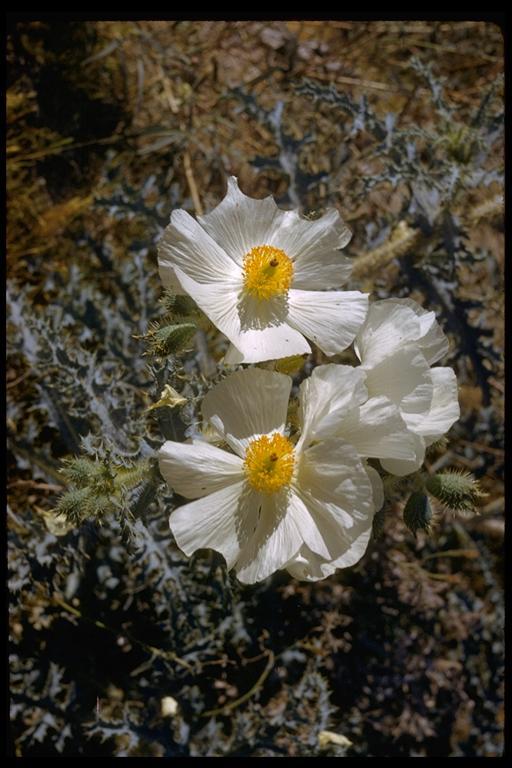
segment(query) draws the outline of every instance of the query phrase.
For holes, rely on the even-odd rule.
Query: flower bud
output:
[[[425,482],[425,486],[429,493],[440,501],[448,508],[455,512],[464,513],[472,513],[479,499],[486,495],[481,490],[477,481],[469,473],[457,471],[450,471],[443,473],[430,476]]]
[[[417,530],[422,530],[429,535],[432,531],[433,517],[433,512],[427,495],[422,492],[413,492],[409,498],[404,509],[403,516],[404,521],[408,528],[416,536]]]

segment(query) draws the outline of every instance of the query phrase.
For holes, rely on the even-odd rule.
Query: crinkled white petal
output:
[[[331,529],[336,530],[336,522],[327,515],[320,514],[316,514],[310,503],[308,506],[308,500],[301,495],[300,489],[290,490],[290,512],[300,533],[302,541],[307,543],[312,549],[316,553],[326,558],[330,558],[330,551],[328,547]]]
[[[415,301],[409,298],[403,298],[401,299],[390,299],[382,301],[394,302],[408,307],[416,314],[420,322],[420,336],[417,341],[429,365],[434,364],[448,352],[449,346],[449,341],[436,319],[434,312],[425,309]]]
[[[244,480],[232,484],[213,493],[180,507],[171,513],[169,523],[179,548],[189,556],[199,549],[210,548],[220,552],[225,558],[228,569],[234,566],[239,557],[241,549],[245,547],[255,524],[257,509],[248,500]]]
[[[182,286],[186,292],[219,330],[223,332],[231,341],[238,341],[240,332],[240,320],[237,310],[237,290],[230,285],[217,282],[207,283],[196,282],[176,266],[175,271]]]
[[[195,499],[212,493],[238,481],[243,479],[243,463],[240,457],[235,456],[208,443],[200,441],[195,441],[191,444],[166,441],[158,452],[160,472],[170,487],[175,491],[186,498]]]
[[[404,476],[416,471],[420,468],[423,463],[425,455],[425,442],[423,438],[411,432],[410,434],[414,442],[415,450],[415,458],[411,459],[381,458],[380,461],[382,467],[389,473],[398,476]]]
[[[415,302],[408,299],[403,300],[387,299],[373,302],[370,306],[366,320],[355,340],[355,349],[361,362],[368,368],[373,367],[387,357],[391,356],[408,342],[414,342],[423,353],[430,364],[441,357],[448,350],[448,341],[436,320],[434,313],[425,311]]]
[[[269,495],[253,492],[251,502],[259,511],[259,518],[245,547],[241,552],[236,565],[237,578],[244,583],[253,583],[263,580],[284,566],[300,550],[302,539],[293,515],[289,511],[290,503],[294,504],[292,495],[286,490]]]
[[[297,211],[286,211],[280,220],[279,225],[272,233],[267,243],[283,250],[294,262],[294,275],[292,288],[311,290],[338,288],[349,279],[352,268],[351,260],[341,255],[339,250],[347,245],[351,238],[351,233],[336,209],[331,209],[315,221],[302,218]]]
[[[321,557],[312,551],[307,545],[303,545],[296,556],[286,564],[286,569],[291,576],[301,581],[316,581],[325,579],[335,571],[335,567],[332,567],[330,562]]]
[[[385,396],[399,407],[401,415],[410,430],[416,432],[430,409],[433,395],[433,388],[431,370],[422,352],[417,348],[415,344],[409,343],[395,353],[368,369],[366,365],[361,365],[367,371],[366,384],[368,389],[369,397]]]
[[[371,303],[364,324],[357,335],[354,344],[355,351],[365,368],[371,368],[400,350],[405,343],[416,340],[420,335],[420,323],[415,313],[409,307],[385,300]]]
[[[351,344],[364,321],[368,310],[368,294],[364,294],[358,291],[308,291],[291,289],[288,294],[288,322],[312,341],[327,355],[333,355],[342,351]]]
[[[304,542],[313,552],[327,559],[336,559],[349,549],[353,541],[371,522],[375,510],[374,505],[372,483],[359,457],[353,447],[336,438],[319,442],[307,449],[299,455],[297,472],[294,484],[294,489],[309,513],[309,524],[305,522],[307,516],[302,508],[302,520],[301,532]],[[295,512],[299,521],[299,510]]]
[[[416,460],[416,440],[414,436],[407,428],[398,408],[384,396],[370,399],[365,403],[340,415],[335,434],[353,446],[361,457],[376,458],[394,458],[410,460]]]
[[[416,428],[417,433],[423,436],[427,446],[439,439],[449,430],[453,423],[460,418],[460,409],[458,399],[458,388],[455,372],[450,367],[438,367],[430,370],[433,387],[433,395],[430,410]]]
[[[239,189],[236,177],[229,177],[226,195],[219,205],[214,208],[210,213],[198,217],[198,221],[210,236],[229,254],[232,259],[242,266],[244,257],[253,247],[270,244],[272,234],[279,226],[286,213],[278,207],[271,196],[261,199],[255,199],[247,196]]]
[[[179,267],[185,274],[196,282],[208,284],[213,282],[225,284],[242,285],[242,272],[239,265],[232,259],[218,243],[213,240],[198,222],[183,209],[172,211],[171,222],[165,230],[162,238],[158,246],[158,256],[161,267],[169,266],[175,269]],[[180,284],[182,280],[178,274]]]
[[[341,418],[346,412],[363,403],[367,400],[368,394],[365,383],[366,374],[363,369],[344,365],[328,364],[315,367],[310,377],[301,383],[299,395],[299,422],[301,426],[301,436],[298,447],[308,443],[314,439],[323,439],[334,434]]]
[[[292,381],[289,376],[275,372],[254,368],[235,372],[226,378],[208,392],[203,400],[202,407],[203,418],[213,424],[242,458],[248,445],[255,436],[277,432],[283,433],[287,418],[288,403]]]
[[[430,373],[430,368],[422,352],[413,344],[409,343],[371,367],[366,364],[361,366],[366,372],[366,381],[369,397],[385,396],[399,407],[404,399],[414,393],[426,383],[429,388],[429,395],[413,412],[424,413],[429,410],[433,392]]]
[[[230,339],[233,343],[229,346],[223,361],[228,365],[234,365],[242,363],[254,363],[278,359],[289,356],[307,354],[311,352],[311,348],[304,336],[286,323],[265,328],[258,328],[241,330],[236,340]]]
[[[338,569],[350,567],[356,564],[364,555],[367,549],[371,534],[371,524],[358,535],[340,557],[333,561],[326,560],[309,549],[308,545],[303,545],[297,555],[287,564],[286,569],[296,580],[307,581],[315,581],[322,580],[330,576]]]

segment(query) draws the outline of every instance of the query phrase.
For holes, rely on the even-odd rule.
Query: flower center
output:
[[[289,484],[292,477],[294,465],[294,449],[290,440],[279,433],[269,436],[264,436],[254,439],[249,445],[246,453],[244,465],[249,483],[255,490],[270,494]]]
[[[247,293],[261,299],[268,299],[286,293],[290,287],[293,275],[293,263],[283,250],[269,245],[261,245],[253,248],[245,255],[243,264],[244,288]]]

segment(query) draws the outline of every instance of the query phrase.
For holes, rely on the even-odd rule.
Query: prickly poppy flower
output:
[[[318,219],[311,221],[300,216],[296,210],[284,211],[277,207],[272,197],[253,199],[241,193],[236,178],[230,177],[226,197],[209,213],[195,219],[182,209],[174,211],[159,245],[159,269],[164,285],[172,290],[189,294],[215,326],[227,336],[231,343],[225,358],[227,364],[251,363],[311,352],[307,338],[328,355],[336,354],[349,346],[363,322],[367,312],[368,296],[358,291],[343,291],[339,289],[347,280],[351,271],[351,262],[338,251],[350,241],[351,234],[336,210],[331,209]]]
[[[216,431],[223,448],[197,439],[189,443],[165,442],[159,453],[160,472],[172,489],[192,501],[174,510],[170,516],[170,526],[179,547],[189,556],[199,548],[211,548],[223,554],[229,569],[235,568],[239,579],[247,584],[260,581],[279,569],[288,567],[297,578],[312,579],[323,578],[337,568],[349,566],[358,561],[366,550],[374,514],[383,501],[382,483],[377,472],[364,462],[367,456],[408,458],[413,455],[412,443],[396,407],[383,398],[381,403],[367,410],[359,404],[366,398],[362,372],[347,366],[319,366],[300,389],[299,433],[292,435],[286,430],[288,403],[292,380],[287,375],[255,368],[239,371],[226,378],[205,396],[202,407],[204,423]],[[344,438],[333,436],[328,420],[329,403],[325,402],[322,409],[317,397],[324,384],[332,389],[332,377],[338,378],[338,369],[345,369],[345,394],[340,394],[336,403],[349,413]],[[314,376],[315,392],[309,386]]]

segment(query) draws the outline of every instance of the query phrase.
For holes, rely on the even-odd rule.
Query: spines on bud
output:
[[[428,492],[451,510],[458,513],[467,514],[475,513],[475,508],[479,500],[485,496],[481,489],[477,480],[470,474],[463,471],[452,470],[430,476],[425,480],[425,486]]]
[[[163,357],[174,354],[187,347],[197,329],[195,323],[178,323],[172,322],[168,324],[160,323],[153,324],[146,336],[148,343],[148,352],[153,355]]]

